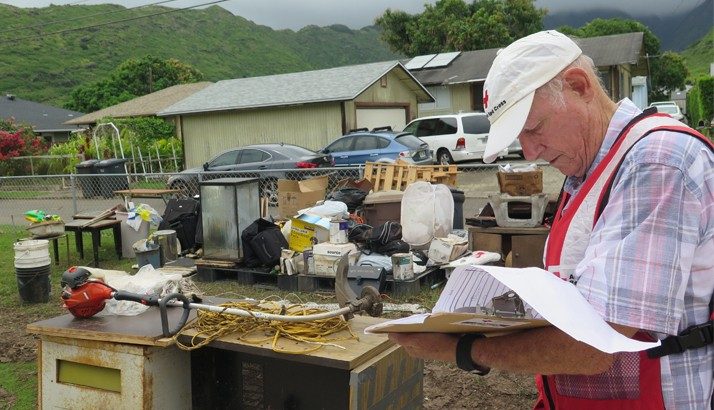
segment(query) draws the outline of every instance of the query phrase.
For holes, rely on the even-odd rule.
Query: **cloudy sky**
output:
[[[323,26],[337,23],[344,24],[352,28],[359,28],[369,24],[387,8],[403,10],[412,13],[420,13],[425,2],[434,3],[434,0],[363,0],[359,1],[313,0],[227,0],[221,6],[252,21],[278,29],[287,28],[296,29],[312,24]],[[592,8],[614,8],[636,15],[652,14],[663,15],[681,13],[701,4],[704,0],[591,0],[585,5],[578,1],[568,0],[536,0],[537,6],[546,8],[553,12]],[[52,4],[87,4],[112,3],[130,7],[159,2],[159,0],[116,0],[112,1],[98,0],[0,0],[0,2],[20,7],[42,7]],[[188,7],[209,2],[213,0],[177,0],[163,2],[161,5],[175,7]]]

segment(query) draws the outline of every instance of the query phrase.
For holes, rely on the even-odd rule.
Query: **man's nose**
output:
[[[539,155],[542,150],[542,146],[532,141],[528,138],[522,138],[518,137],[519,141],[523,150],[523,154],[526,160],[533,161],[537,159]]]

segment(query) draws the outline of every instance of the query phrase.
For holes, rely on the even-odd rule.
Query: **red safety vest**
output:
[[[612,182],[625,156],[636,142],[653,132],[663,130],[685,133],[695,137],[714,147],[708,139],[665,114],[644,113],[631,121],[622,131],[608,153],[573,198],[563,192],[547,242],[544,260],[545,268],[565,280],[572,280],[575,268],[584,256],[590,235],[606,202]],[[642,352],[618,352],[612,367],[603,374],[590,376],[578,375],[568,375],[536,376],[536,385],[539,397],[534,409],[664,409],[661,387],[660,359],[650,359],[644,350]],[[653,341],[651,336],[643,332],[639,332],[633,337],[638,340]],[[563,208],[570,201],[568,208]]]

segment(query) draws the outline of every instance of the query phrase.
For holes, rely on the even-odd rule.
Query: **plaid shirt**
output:
[[[708,320],[714,285],[714,153],[700,141],[685,134],[661,131],[653,133],[637,143],[627,155],[615,178],[608,204],[593,230],[583,261],[576,268],[577,287],[606,321],[649,331],[661,339]],[[710,409],[713,389],[714,347],[709,345],[704,348],[689,350],[681,354],[666,356],[661,359],[662,391],[666,408]],[[611,121],[600,150],[588,173],[600,163],[625,125],[641,112],[629,99],[621,101]],[[582,179],[570,177],[566,181],[565,190],[574,195],[582,184]]]

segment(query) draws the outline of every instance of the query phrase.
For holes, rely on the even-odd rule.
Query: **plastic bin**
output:
[[[148,237],[150,224],[146,221],[142,221],[139,227],[139,231],[135,230],[125,222],[129,216],[127,212],[116,211],[116,219],[122,221],[120,225],[122,248],[122,258],[135,258],[135,252],[132,246],[135,242],[141,239],[145,239]]]
[[[463,205],[465,201],[465,195],[463,191],[454,188],[450,188],[451,193],[454,201],[453,229],[464,229],[464,224]]]
[[[79,163],[75,166],[76,173],[83,176],[77,178],[84,198],[92,198],[98,195],[98,188],[99,184],[96,177],[84,176],[85,175],[92,175],[97,174],[96,165],[99,161],[95,159],[89,159],[91,160],[86,160]]]
[[[114,194],[114,190],[122,190],[129,189],[128,181],[125,175],[118,175],[116,176],[105,176],[97,177],[98,194],[103,196],[106,198],[111,198]],[[100,161],[95,166],[98,175],[126,174],[125,164],[129,159],[112,158]]]
[[[377,227],[390,220],[400,222],[401,216],[401,203],[404,191],[388,190],[368,194],[363,203],[363,207],[365,222],[373,227]]]

